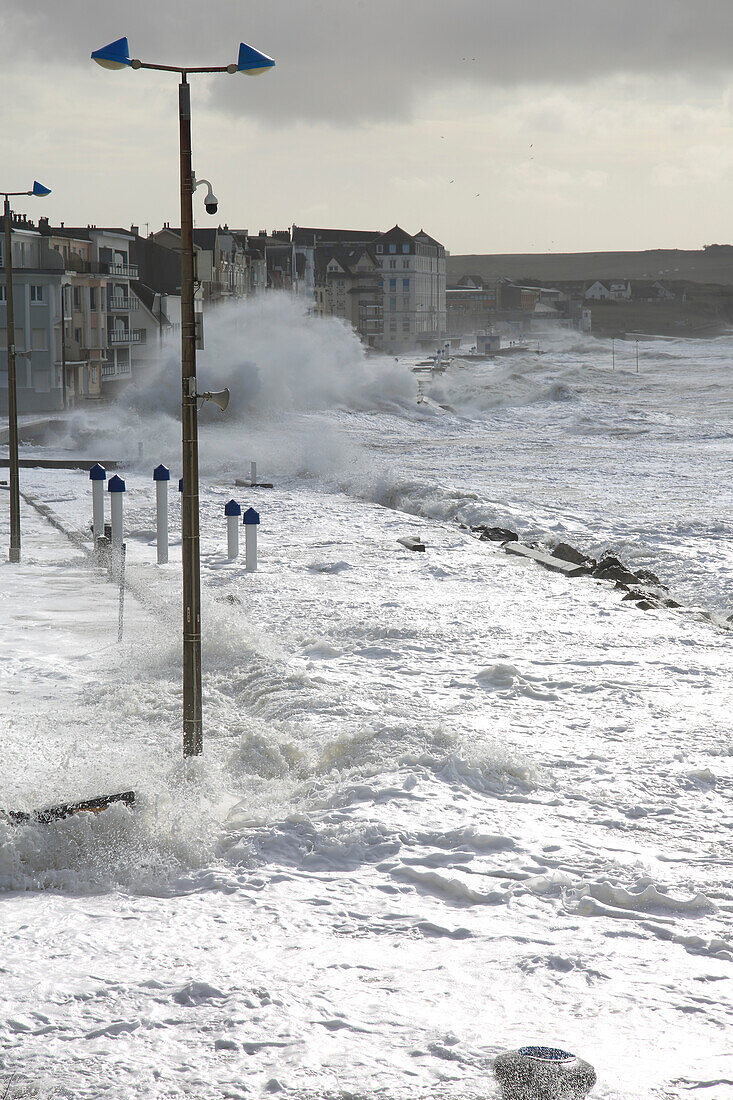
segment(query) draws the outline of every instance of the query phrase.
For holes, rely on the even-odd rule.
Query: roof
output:
[[[196,229],[196,227],[193,231],[194,244],[201,249],[207,251],[214,251],[216,247],[218,232],[218,228]],[[175,236],[180,237],[182,232],[179,227],[166,225],[152,236],[156,237],[165,232],[169,232]]]
[[[104,233],[122,236],[131,240],[136,236],[130,230],[117,227],[98,226],[72,227],[62,226],[56,227],[48,225],[48,235],[78,239],[91,240],[92,233]]]
[[[317,244],[337,243],[346,241],[355,242],[366,242],[374,240],[380,236],[380,231],[370,231],[348,230],[293,226],[292,235],[293,244],[313,246]]]

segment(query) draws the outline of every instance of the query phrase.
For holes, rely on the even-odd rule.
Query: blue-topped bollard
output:
[[[494,1072],[501,1089],[502,1100],[583,1100],[596,1082],[596,1073],[589,1063],[564,1050],[542,1046],[526,1046],[500,1055],[494,1061]]]
[[[93,531],[93,544],[96,550],[98,539],[104,536],[104,484],[106,480],[106,470],[100,463],[94,463],[89,472],[89,476],[92,483],[93,509],[92,525]]]
[[[259,513],[252,507],[246,509],[243,515],[243,524],[245,527],[245,565],[246,571],[256,571],[257,567],[257,528],[260,523],[260,518]]]
[[[116,474],[109,480],[107,488],[110,495],[111,507],[112,547],[121,550],[123,539],[123,495],[126,490],[125,481]]]
[[[179,493],[183,493],[183,477],[181,477],[180,479],[179,477],[178,489]]]
[[[241,508],[237,501],[231,499],[226,504],[224,510],[225,517],[227,518],[227,548],[228,558],[231,560],[237,559],[239,552],[239,537],[238,530],[241,513]]]
[[[157,563],[164,564],[168,562],[169,537],[168,512],[168,487],[170,479],[170,471],[165,465],[161,464],[153,470],[153,478],[156,488],[156,529]]]

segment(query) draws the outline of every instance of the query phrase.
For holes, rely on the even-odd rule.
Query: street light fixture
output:
[[[192,170],[189,74],[220,73],[258,75],[274,67],[275,60],[244,43],[240,44],[237,62],[228,66],[206,67],[185,67],[151,64],[130,57],[128,39],[123,37],[93,52],[90,57],[106,69],[143,68],[180,74],[179,106],[181,240],[182,413],[183,492],[182,499],[183,633],[183,756],[199,755],[203,750],[201,683],[200,583],[196,358],[196,331],[194,307],[193,196],[197,183]],[[209,190],[205,202],[208,212],[215,213],[218,203],[207,180]]]
[[[14,312],[12,261],[12,213],[9,201],[10,197],[30,195],[36,197],[45,197],[52,191],[35,180],[32,189],[19,192],[0,192],[4,197],[4,265],[5,269],[8,400],[9,446],[10,533],[9,562],[16,563],[20,562],[21,544],[18,436],[18,422]]]

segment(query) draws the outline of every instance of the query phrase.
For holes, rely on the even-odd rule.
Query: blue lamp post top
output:
[[[243,525],[256,525],[260,523],[260,518],[259,514],[255,509],[250,507],[243,513]]]
[[[232,499],[225,504],[224,513],[226,517],[235,516],[241,516],[241,508],[238,502]]]
[[[161,464],[155,468],[153,472],[153,481],[170,481],[170,469],[163,464]]]
[[[236,71],[244,73],[247,75],[258,75],[270,70],[275,64],[275,60],[245,43],[240,43],[238,59]]]
[[[98,463],[96,463],[90,468],[89,475],[90,479],[94,481],[101,481],[106,480],[106,471],[105,467]]]
[[[36,197],[44,197],[51,194],[51,190],[43,185],[37,181],[34,181],[32,191],[32,195]]]
[[[124,492],[126,489],[125,481],[117,475],[115,475],[108,481],[108,492],[115,493]]]
[[[131,66],[131,61],[128,41],[127,37],[123,37],[91,53],[91,58],[101,66],[108,69],[121,69]]]

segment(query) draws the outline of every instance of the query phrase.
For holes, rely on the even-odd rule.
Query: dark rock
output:
[[[594,576],[602,580],[619,581],[625,584],[633,584],[638,582],[638,577],[623,566],[606,565],[602,562],[592,570]]]
[[[609,554],[604,554],[598,562],[598,567],[599,569],[608,567],[625,568],[620,560],[616,557]]]
[[[519,537],[517,533],[511,530],[500,527],[491,527],[484,525],[480,525],[472,528],[473,531],[477,533],[482,541],[493,541],[502,543],[513,541],[518,541]]]
[[[596,563],[594,559],[588,557],[572,546],[561,541],[552,551],[552,555],[575,564],[582,565],[588,565],[595,567]]]
[[[635,601],[647,599],[647,593],[639,590],[629,589],[626,594],[622,597],[622,601]]]
[[[645,599],[637,602],[636,606],[642,610],[647,610],[657,608],[659,605],[654,602]]]
[[[622,590],[627,591],[629,590],[629,586],[623,582],[619,581],[616,581],[613,588]]]
[[[645,583],[661,586],[661,581],[655,573],[647,569],[639,569],[636,574],[639,580]]]
[[[671,598],[667,597],[661,600],[662,605],[667,608],[678,608],[682,605],[675,600]]]

